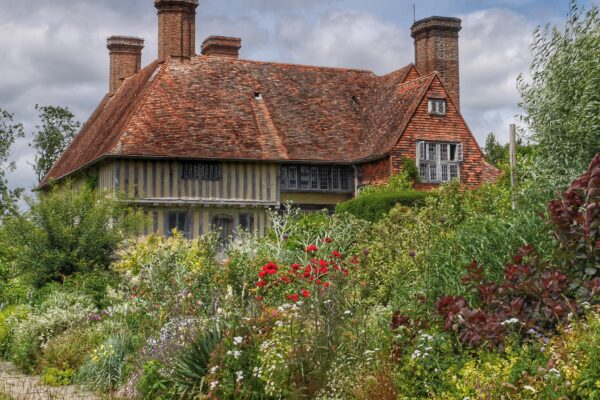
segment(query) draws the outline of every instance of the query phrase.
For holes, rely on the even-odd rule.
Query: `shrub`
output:
[[[107,334],[105,327],[99,324],[80,327],[75,327],[51,338],[44,347],[39,363],[39,365],[45,369],[52,368],[59,370],[64,370],[69,367],[76,370],[81,367],[90,353],[106,339]]]
[[[8,306],[0,311],[0,356],[9,356],[9,351],[12,347],[11,343],[14,337],[14,331],[17,325],[22,321],[27,319],[31,311],[30,306],[21,305],[16,306]]]
[[[127,373],[126,366],[126,358],[133,353],[134,348],[132,342],[127,336],[121,335],[109,337],[106,341],[95,349],[81,368],[77,375],[76,380],[92,390],[108,393],[114,390],[124,379]]]
[[[38,287],[49,281],[63,281],[65,277],[78,272],[89,272],[97,269],[105,270],[116,257],[116,251],[125,239],[134,237],[140,230],[143,219],[141,212],[129,208],[125,203],[97,192],[85,185],[77,190],[68,185],[61,188],[55,188],[49,193],[40,194],[37,200],[28,200],[30,209],[26,214],[4,219],[5,227],[11,239],[6,244],[14,255],[17,268],[21,273],[28,273],[35,277]]]
[[[428,193],[415,191],[405,190],[406,191],[365,194],[361,195],[356,198],[340,204],[336,208],[336,212],[340,213],[347,212],[359,218],[372,222],[376,222],[383,218],[392,208],[398,204],[409,206],[422,203],[423,199],[428,196]]]
[[[72,384],[75,372],[74,370],[70,368],[65,364],[62,369],[54,368],[47,368],[45,369],[41,380],[44,385],[55,387],[64,386]]]
[[[16,365],[25,370],[31,371],[41,354],[42,350],[51,338],[65,331],[70,328],[86,322],[91,314],[95,312],[93,302],[86,296],[68,293],[57,292],[51,295],[24,320],[18,323],[14,329],[9,354]]]

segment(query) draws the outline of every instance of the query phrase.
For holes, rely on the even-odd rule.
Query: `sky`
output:
[[[197,12],[197,52],[203,39],[213,34],[242,37],[241,58],[258,60],[367,69],[383,75],[415,61],[410,28],[414,20],[434,15],[458,17],[462,19],[459,47],[460,53],[461,105],[466,120],[480,145],[484,145],[487,134],[493,131],[501,142],[507,142],[509,124],[517,122],[519,96],[516,86],[517,75],[527,72],[531,59],[529,48],[535,27],[548,23],[562,25],[568,13],[570,0],[248,0],[201,0]],[[143,66],[157,57],[157,16],[152,0],[0,0],[0,108],[15,114],[15,119],[24,124],[28,136],[15,144],[12,155],[18,169],[9,175],[9,186],[29,189],[37,183],[32,167],[33,153],[28,144],[37,124],[35,105],[67,106],[83,123],[108,90],[109,61],[105,38],[114,34],[144,37]]]

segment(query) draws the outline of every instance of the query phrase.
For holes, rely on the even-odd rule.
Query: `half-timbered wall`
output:
[[[99,179],[99,188],[106,190],[113,190],[142,203],[154,204],[195,202],[201,200],[203,205],[214,205],[267,206],[276,205],[278,201],[278,169],[276,164],[262,163],[246,163],[226,162],[220,163],[220,179],[210,180],[200,178],[194,179],[183,179],[182,172],[183,164],[178,161],[116,159],[104,163],[100,170]]]

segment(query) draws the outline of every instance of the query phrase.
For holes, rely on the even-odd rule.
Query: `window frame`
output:
[[[437,184],[449,182],[455,179],[461,179],[461,165],[464,160],[463,151],[463,144],[459,142],[447,142],[418,140],[416,144],[416,149],[417,167],[419,171],[419,176],[422,183],[432,183]],[[443,153],[447,159],[441,159]]]
[[[444,98],[428,98],[428,112],[430,115],[441,116],[445,116],[447,113],[447,100]]]
[[[351,166],[341,165],[314,165],[282,164],[279,169],[280,183],[280,189],[285,192],[304,192],[351,193],[355,190],[352,183],[354,176],[354,172]],[[294,186],[294,175],[296,183]]]

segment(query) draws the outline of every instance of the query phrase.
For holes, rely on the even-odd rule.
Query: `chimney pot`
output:
[[[144,39],[127,36],[112,36],[107,39],[107,47],[109,51],[110,59],[109,93],[113,95],[119,88],[123,84],[124,80],[138,73],[141,69],[142,50],[144,46]]]
[[[428,74],[434,71],[439,72],[441,78],[458,108],[460,108],[459,47],[458,33],[461,29],[461,20],[457,18],[433,16],[415,22],[411,29],[411,35],[414,39],[415,43],[415,63],[418,70],[423,74]]]
[[[241,47],[241,39],[236,37],[214,36],[210,36],[202,43],[202,55],[209,56],[214,56],[230,58],[239,58],[239,51]]]
[[[155,0],[155,6],[158,11],[158,27],[159,61],[165,61],[172,57],[182,60],[189,59],[195,55],[195,23],[196,9],[198,6],[198,0]]]

